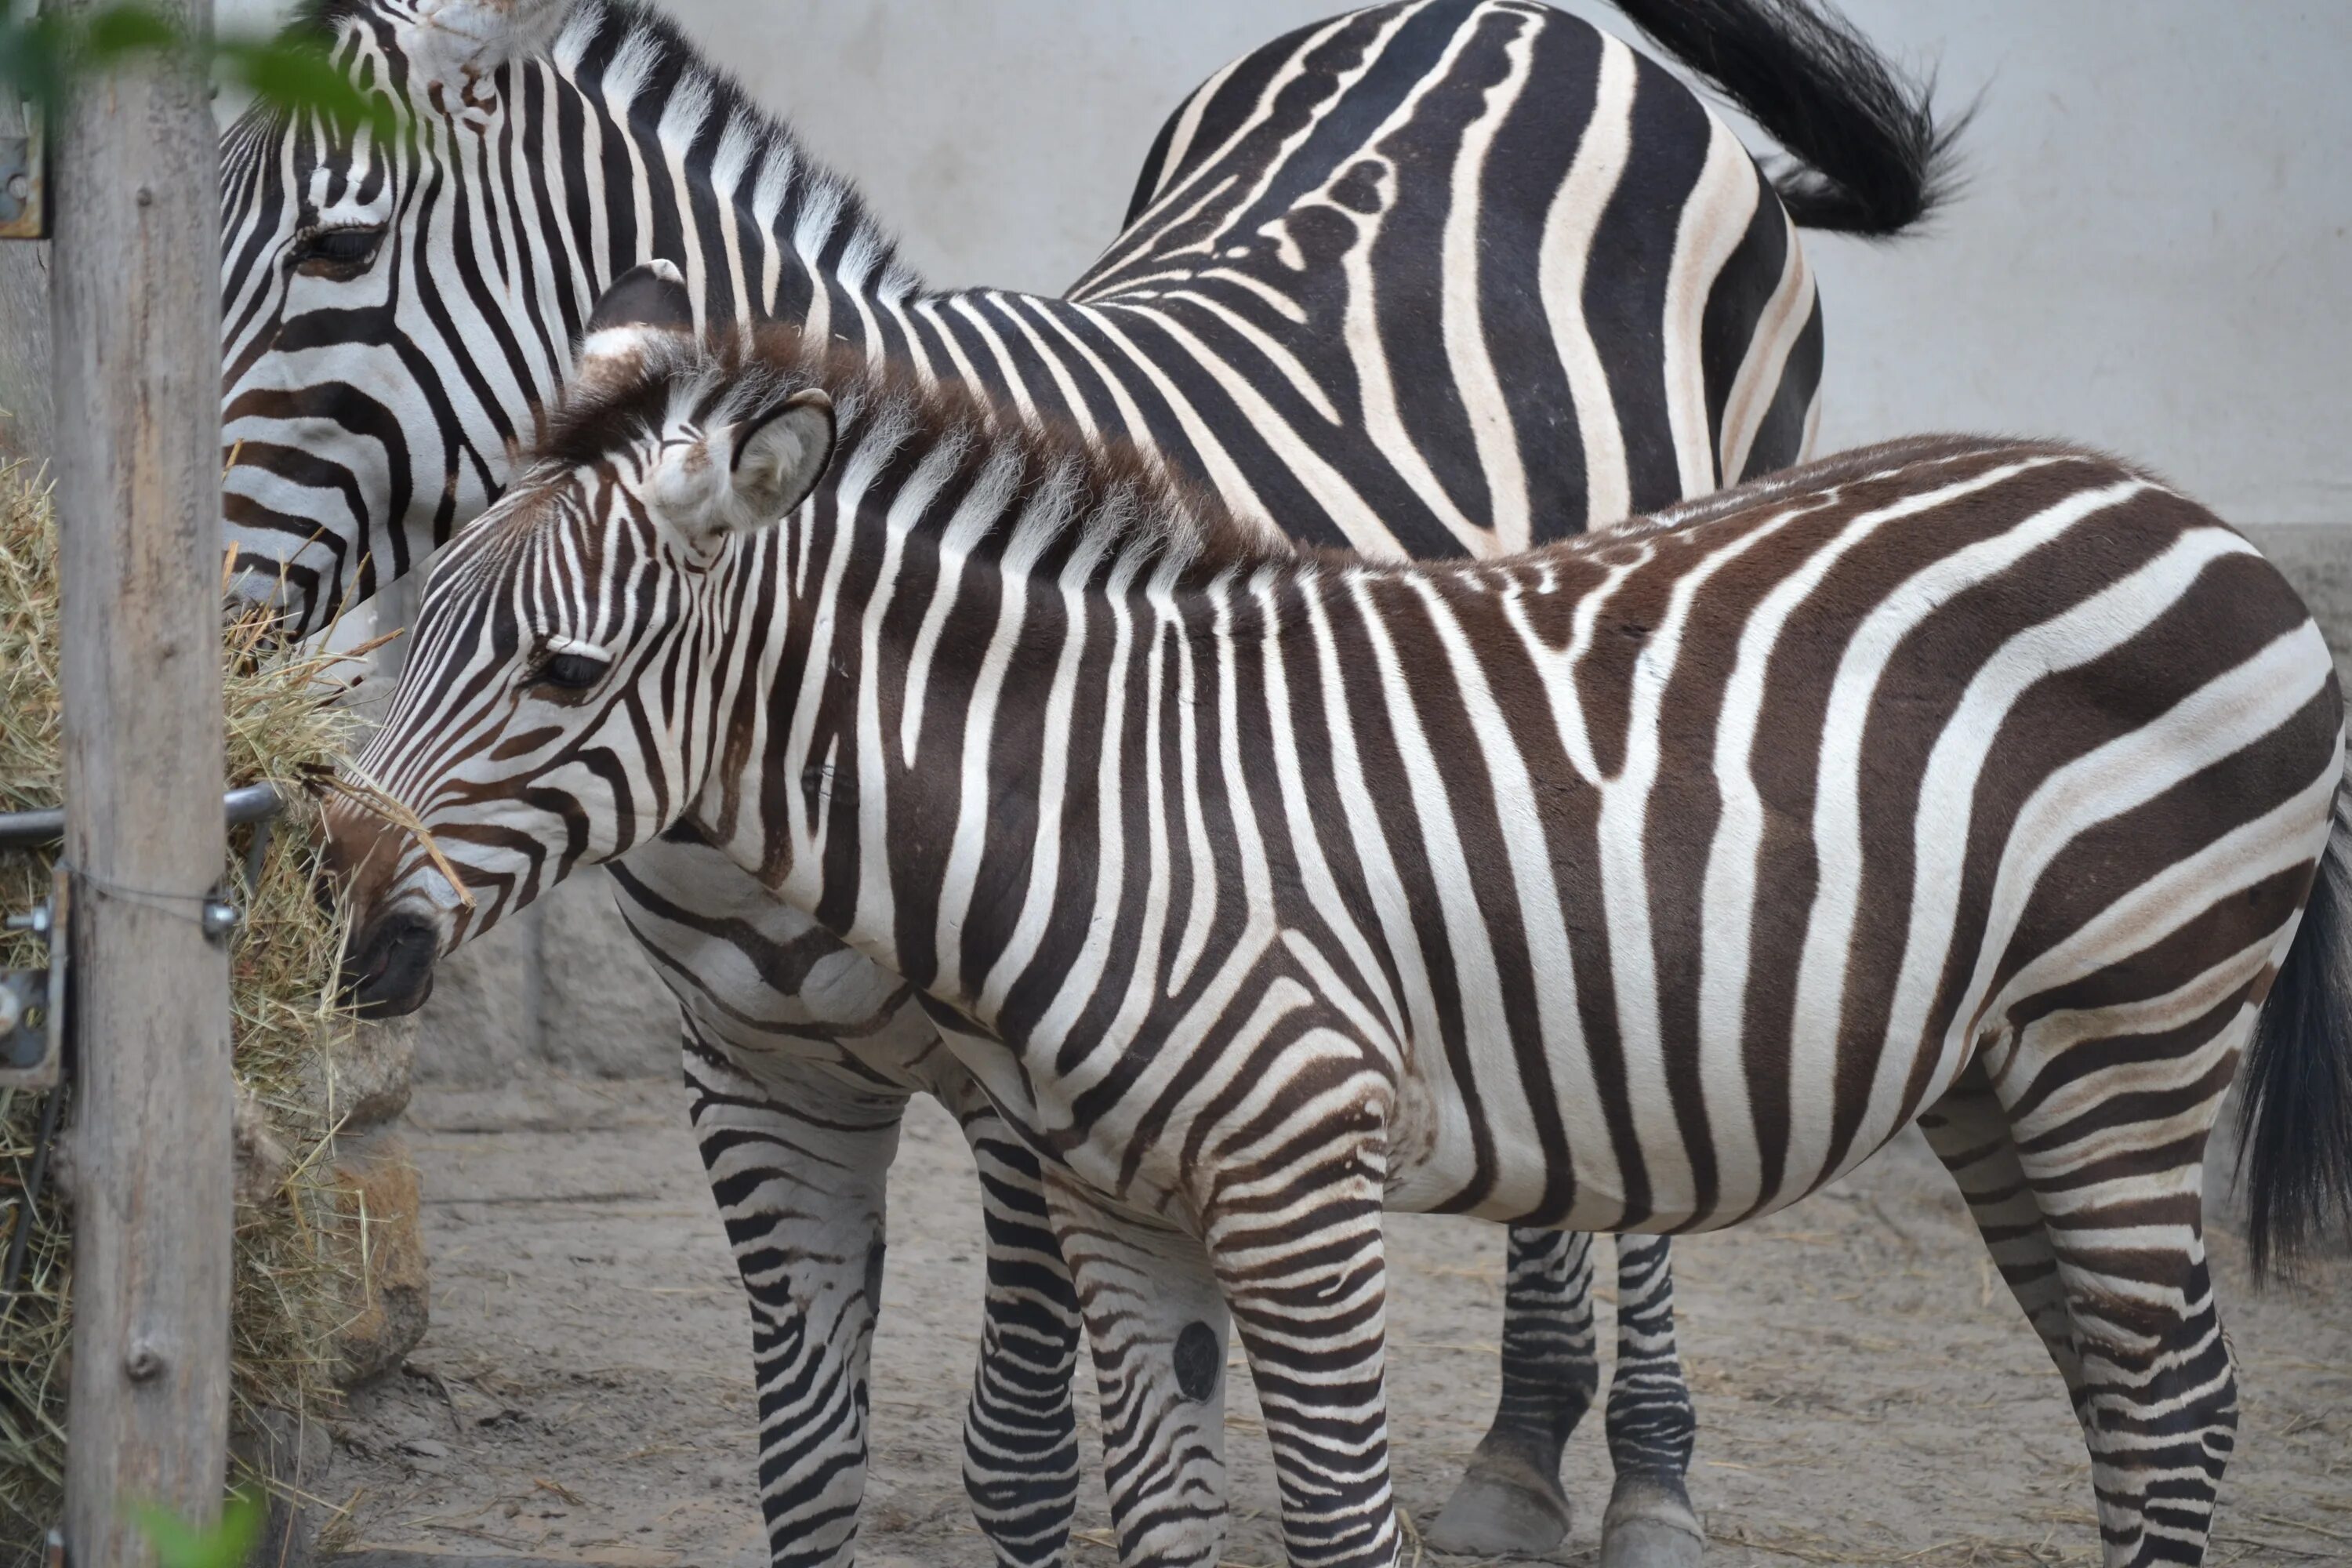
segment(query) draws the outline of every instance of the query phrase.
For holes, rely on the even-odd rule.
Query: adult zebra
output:
[[[404,130],[390,142],[257,114],[225,143],[226,521],[248,592],[278,595],[299,629],[407,569],[493,499],[604,281],[653,255],[680,262],[700,320],[791,319],[984,388],[1000,410],[1139,439],[1255,517],[1276,512],[1309,539],[1428,554],[1505,549],[1790,461],[1804,446],[1820,366],[1820,310],[1789,220],[1889,234],[1926,210],[1943,144],[1920,108],[1853,37],[1801,5],[1651,0],[1622,8],[1724,84],[1820,171],[1769,185],[1724,126],[1666,73],[1573,18],[1511,0],[1388,5],[1301,31],[1220,72],[1171,119],[1139,191],[1135,221],[1068,302],[988,291],[926,293],[856,203],[653,16],[619,5],[328,0],[310,20],[353,79],[387,95]],[[961,1117],[987,1180],[991,1292],[966,1458],[981,1520],[1006,1560],[1045,1561],[1060,1551],[1076,1474],[1067,1390],[1076,1320],[1045,1229],[1034,1164],[887,978],[860,965],[703,847],[657,843],[620,870],[625,909],[682,1003],[697,1131],[752,1297],[762,1405],[762,1500],[780,1561],[826,1563],[848,1552],[863,1476],[866,1347],[880,1250],[882,1180],[906,1094],[937,1091]],[[1514,1243],[1498,1422],[1443,1524],[1458,1545],[1543,1547],[1565,1528],[1559,1452],[1597,1382],[1585,1250],[1547,1232]],[[1619,1375],[1612,1387],[1612,1542],[1668,1561],[1696,1547],[1682,1482],[1693,1424],[1675,1357],[1664,1244],[1622,1248]]]
[[[1603,1228],[1721,1226],[1794,1203],[1922,1118],[2066,1384],[2084,1432],[2109,1568],[2200,1562],[2237,1420],[2234,1381],[2200,1242],[2203,1146],[2250,1037],[2256,1260],[2352,1202],[2352,793],[2335,662],[2294,590],[2213,515],[2116,460],[2052,444],[1926,437],[1849,454],[1683,506],[1640,527],[1482,564],[1366,563],[1272,542],[1127,454],[993,425],[970,395],[782,329],[709,353],[666,310],[617,299],[539,457],[434,580],[392,712],[363,763],[421,827],[331,812],[330,859],[352,879],[363,992],[398,1006],[429,981],[432,960],[589,861],[683,822],[910,985],[1046,1167],[1056,1232],[1111,1364],[1102,1417],[1125,1562],[1206,1564],[1219,1559],[1221,1516],[1134,1508],[1119,1471],[1216,1453],[1215,1346],[1228,1310],[1250,1360],[1279,1478],[1288,1560],[1303,1568],[1385,1568],[1398,1558],[1383,1393],[1383,1207]],[[1179,1303],[1206,1356],[1129,1354],[1141,1301]]]

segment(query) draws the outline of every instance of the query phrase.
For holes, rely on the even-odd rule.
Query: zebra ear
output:
[[[510,61],[548,51],[575,0],[422,0],[394,26],[394,42],[407,64],[411,91],[436,88],[452,89],[460,101],[468,101],[472,84]]]
[[[575,379],[593,380],[612,371],[634,368],[638,354],[662,333],[693,333],[695,327],[692,300],[682,272],[669,260],[656,259],[624,271],[600,296],[587,321],[575,367]]]
[[[826,469],[835,440],[832,399],[820,389],[804,388],[757,414],[693,439],[677,438],[688,428],[680,426],[664,445],[647,478],[646,494],[658,521],[671,530],[691,558],[708,563],[731,537],[773,527],[804,500]]]
[[[814,489],[829,464],[836,437],[833,400],[822,389],[809,388],[794,393],[776,407],[735,427],[730,484],[735,500],[752,528],[772,525],[794,510]]]

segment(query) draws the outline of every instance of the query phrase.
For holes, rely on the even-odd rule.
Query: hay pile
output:
[[[317,813],[305,785],[343,760],[355,720],[330,703],[338,656],[263,650],[257,615],[226,628],[228,784],[274,782],[293,805],[279,818],[256,889],[243,887],[242,858],[254,828],[231,831],[232,884],[247,917],[232,945],[234,1064],[240,1088],[239,1176],[233,1324],[233,1400],[244,1425],[263,1409],[313,1415],[331,1400],[330,1338],[349,1313],[360,1256],[330,1188],[334,1123],[333,1057],[349,1044],[353,1022],[331,1004],[341,932],[312,899]],[[20,1293],[0,1319],[0,1563],[26,1559],[61,1510],[70,1253],[69,1210],[52,1184],[37,1205]],[[0,468],[0,811],[52,806],[59,797],[57,587],[53,525],[47,484],[20,464]],[[25,1213],[22,1199],[41,1108],[39,1093],[0,1091],[0,1258]],[[0,848],[0,911],[25,911],[47,895],[48,858]],[[29,936],[0,935],[0,963],[37,962]]]

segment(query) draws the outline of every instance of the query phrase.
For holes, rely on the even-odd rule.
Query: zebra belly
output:
[[[1497,1222],[1582,1231],[1710,1230],[1788,1205],[1865,1161],[1948,1088],[1965,1064],[1967,1052],[1944,1052],[1910,1089],[1912,1051],[1897,1050],[1903,1089],[1869,1103],[1851,1136],[1841,1141],[1832,1126],[1838,1019],[1796,1020],[1785,1114],[1776,1128],[1759,1128],[1738,1079],[1706,1079],[1694,1106],[1685,1095],[1692,1067],[1710,1055],[1706,1042],[1625,1036],[1609,1043],[1606,1061],[1580,1031],[1545,1040],[1540,1061],[1528,1065],[1508,1036],[1476,1036],[1465,1042],[1475,1092],[1468,1094],[1444,1053],[1422,1053],[1400,1086],[1390,1147],[1389,1208],[1402,1212],[1456,1211]],[[1475,1137],[1464,1109],[1475,1100],[1485,1138]],[[1559,995],[1553,1003],[1574,1017],[1573,997]]]

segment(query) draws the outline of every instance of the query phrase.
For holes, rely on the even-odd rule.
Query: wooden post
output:
[[[218,400],[217,141],[199,67],[147,58],[76,83],[58,115],[52,146],[54,406],[63,618],[61,664],[68,857],[76,872],[73,899],[75,1217],[66,1532],[75,1568],[138,1568],[154,1559],[125,1508],[157,1504],[197,1523],[216,1519],[225,1483],[233,1197],[226,958],[200,921],[224,867]],[[209,31],[211,0],[163,0],[192,28]],[[60,11],[90,14],[98,0],[62,0]]]

